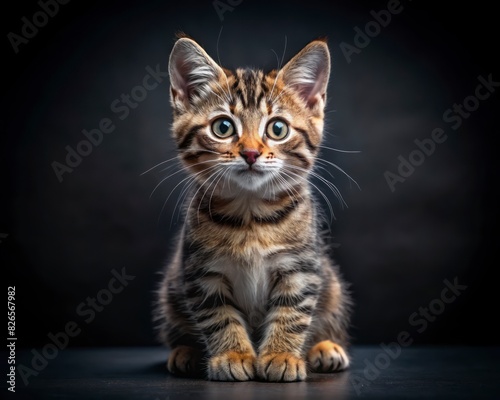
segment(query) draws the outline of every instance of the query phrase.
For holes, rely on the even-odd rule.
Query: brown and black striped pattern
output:
[[[190,175],[190,194],[185,203],[185,222],[176,251],[164,275],[155,316],[160,326],[161,340],[172,348],[167,365],[171,373],[192,375],[201,374],[212,380],[240,381],[256,379],[271,381],[295,381],[306,379],[307,370],[332,373],[350,365],[346,350],[350,300],[334,263],[328,258],[318,225],[318,216],[308,180],[322,137],[325,101],[330,65],[328,47],[324,41],[313,41],[280,69],[266,74],[259,70],[239,69],[234,72],[219,67],[196,42],[188,38],[179,38],[170,56],[171,98],[174,114],[173,133],[182,163]],[[233,123],[234,134],[226,139],[216,136],[213,123],[219,118],[226,118]],[[288,126],[288,136],[278,140],[267,134],[267,127],[278,119]],[[246,153],[255,155],[255,162],[244,161]]]

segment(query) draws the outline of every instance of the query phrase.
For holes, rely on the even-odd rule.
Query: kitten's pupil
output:
[[[283,132],[284,125],[282,122],[278,121],[273,124],[273,131],[276,136],[281,136]]]
[[[222,134],[227,134],[227,133],[231,128],[231,124],[229,121],[225,120],[221,122],[219,126],[219,129]]]

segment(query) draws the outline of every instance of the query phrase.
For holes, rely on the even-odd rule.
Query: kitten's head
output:
[[[196,42],[189,38],[179,38],[170,54],[169,69],[171,88],[171,103],[174,111],[173,134],[183,163],[200,182],[219,184],[254,193],[265,193],[269,194],[302,184],[311,169],[322,138],[325,100],[330,68],[330,54],[326,43],[321,40],[311,42],[278,71],[274,70],[266,74],[259,70],[249,69],[238,69],[233,72],[219,66]]]

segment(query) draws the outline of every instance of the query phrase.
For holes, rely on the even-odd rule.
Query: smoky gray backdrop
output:
[[[156,343],[150,315],[160,272],[170,256],[182,221],[179,216],[184,174],[169,162],[145,174],[141,173],[176,155],[170,133],[169,81],[166,76],[168,56],[179,30],[189,34],[226,67],[251,66],[269,70],[277,67],[283,57],[285,62],[312,39],[327,36],[333,59],[328,98],[323,163],[317,172],[337,186],[348,207],[343,207],[320,178],[312,181],[331,203],[332,213],[320,193],[316,193],[330,224],[331,248],[355,299],[352,333],[353,343],[388,343],[407,331],[415,343],[478,344],[498,343],[498,337],[489,326],[495,298],[494,270],[498,245],[497,151],[500,70],[496,58],[496,23],[486,4],[442,6],[409,0],[365,2],[276,1],[267,3],[247,0],[193,1],[110,1],[30,3],[14,4],[4,15],[4,87],[2,105],[1,161],[0,256],[9,285],[16,285],[16,326],[20,347],[42,346],[49,341],[48,334],[63,331],[68,322],[75,322],[82,331],[70,340],[70,345],[147,345]],[[332,163],[347,173],[358,186]]]

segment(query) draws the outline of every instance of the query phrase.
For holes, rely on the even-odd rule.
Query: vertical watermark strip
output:
[[[16,343],[17,339],[16,332],[16,290],[15,286],[9,286],[7,289],[7,298],[8,302],[7,311],[7,338],[8,360],[7,358],[8,370],[7,377],[8,391],[15,392],[16,386]]]

